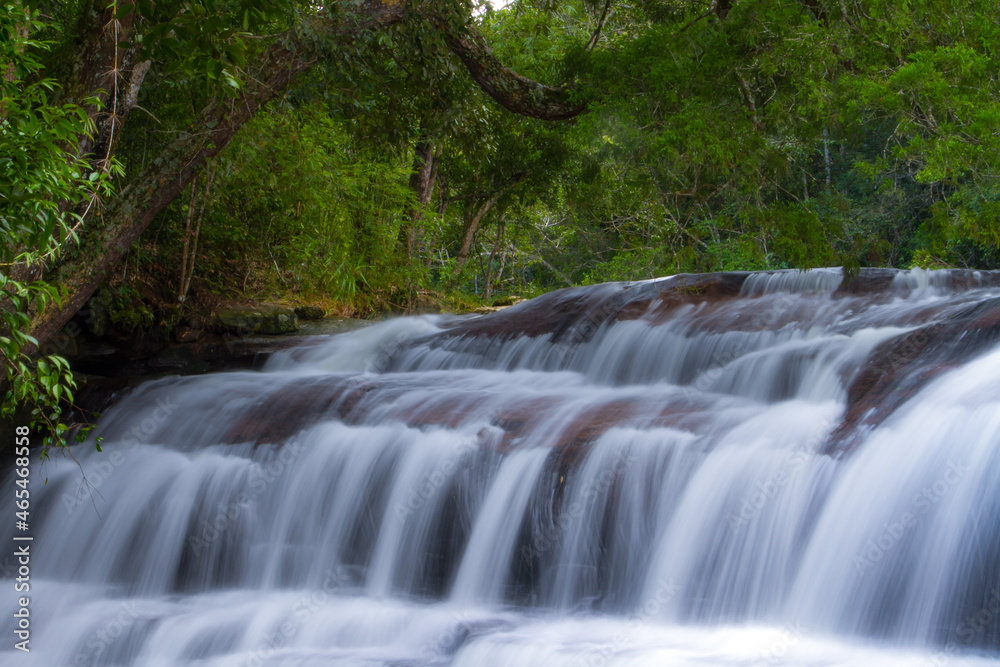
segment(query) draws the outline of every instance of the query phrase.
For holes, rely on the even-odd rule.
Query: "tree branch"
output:
[[[103,280],[108,270],[122,259],[159,212],[165,209],[190,183],[206,161],[224,149],[239,129],[264,105],[281,95],[295,78],[318,61],[317,45],[329,40],[349,39],[363,31],[382,29],[402,21],[409,6],[400,0],[364,0],[352,10],[354,20],[348,21],[314,17],[302,36],[290,31],[279,36],[251,67],[240,94],[234,99],[215,97],[198,115],[191,126],[199,131],[181,133],[156,159],[112,200],[103,215],[103,227],[92,229],[81,249],[45,278],[64,287],[69,296],[60,306],[52,305],[33,319],[30,334],[43,343],[60,330],[75,312],[82,308]],[[459,57],[479,86],[505,107],[519,114],[547,120],[568,119],[584,111],[585,105],[571,101],[571,90],[540,85],[503,66],[479,35],[466,26],[459,35],[453,23],[436,16],[424,16],[441,31],[450,49]],[[134,104],[134,93],[146,68],[140,65],[135,68],[126,98]]]
[[[599,39],[609,13],[612,1],[613,0],[606,0],[602,13],[594,32],[586,45],[586,50],[592,50],[596,45]]]
[[[428,14],[426,18],[436,27],[440,29],[450,50],[458,56],[480,88],[505,108],[518,114],[545,120],[564,120],[572,118],[586,110],[586,104],[573,100],[573,89],[557,88],[540,84],[523,76],[504,66],[494,54],[480,35],[466,28],[465,34],[459,34],[448,21],[440,17]]]

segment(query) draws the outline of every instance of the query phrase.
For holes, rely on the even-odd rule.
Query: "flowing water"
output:
[[[12,613],[5,614],[0,664],[44,667],[142,665],[221,667],[354,665],[557,666],[646,665],[991,665],[1000,655],[1000,345],[986,344],[969,353],[964,332],[948,343],[952,361],[932,364],[920,386],[886,392],[898,407],[876,420],[869,408],[851,422],[852,389],[860,373],[896,342],[995,303],[1000,289],[976,285],[955,288],[947,274],[901,273],[876,294],[842,293],[840,271],[751,275],[736,296],[700,301],[696,294],[664,311],[656,298],[631,316],[596,316],[559,332],[458,335],[486,320],[431,317],[402,318],[338,336],[309,338],[298,348],[274,354],[262,370],[155,380],[141,386],[101,417],[102,454],[90,442],[74,447],[74,457],[32,464],[31,654],[15,651]],[[587,288],[591,304],[617,298],[625,290],[670,288],[663,282]],[[9,591],[17,572],[9,555],[2,565]],[[531,302],[503,311],[511,321],[530,312]],[[901,356],[881,368],[883,377],[905,363]],[[2,527],[4,544],[12,545],[12,520]],[[1,496],[14,497],[13,478],[6,479]]]

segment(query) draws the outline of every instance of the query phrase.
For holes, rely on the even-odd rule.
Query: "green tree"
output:
[[[67,156],[66,147],[94,130],[86,111],[76,104],[51,105],[48,98],[58,87],[53,80],[39,77],[43,56],[50,44],[29,37],[42,27],[36,12],[14,3],[0,4],[0,34],[4,35],[0,64],[4,76],[0,82],[0,239],[0,292],[5,300],[0,311],[0,386],[4,393],[1,416],[10,420],[17,406],[26,406],[31,422],[45,425],[50,435],[47,443],[60,441],[68,426],[61,421],[62,404],[72,401],[75,385],[66,359],[53,353],[33,358],[31,354],[39,341],[28,334],[32,313],[60,301],[59,288],[38,278],[46,268],[61,259],[69,247],[77,241],[80,228],[92,216],[99,195],[109,193],[108,176],[114,165],[110,162],[97,170],[80,157]]]
[[[4,4],[4,31],[13,37],[5,54],[15,74],[4,82],[4,162],[10,184],[4,212],[6,260],[42,274],[34,284],[17,280],[15,271],[4,272],[5,372],[14,383],[7,390],[3,409],[8,414],[18,402],[37,399],[50,406],[69,389],[68,368],[58,361],[40,362],[33,372],[27,355],[53,337],[98,288],[109,268],[116,264],[160,212],[169,206],[204,168],[263,107],[283,94],[302,73],[320,65],[340,70],[365,69],[369,42],[396,25],[415,41],[440,45],[439,60],[457,59],[479,87],[515,113],[554,119],[571,117],[581,110],[563,90],[540,85],[502,66],[475,30],[469,4],[447,0],[423,3],[370,1],[317,5],[301,2],[186,0],[82,0],[72,3]],[[119,151],[135,112],[154,117],[158,128],[142,151]],[[120,156],[123,178],[114,195],[106,191],[97,217],[95,194]],[[53,60],[44,63],[39,41],[28,38],[33,33],[51,37]],[[43,77],[48,70],[60,79],[61,93],[42,94],[56,85]],[[35,18],[40,7],[55,19],[44,27]],[[47,420],[59,413],[40,410]]]

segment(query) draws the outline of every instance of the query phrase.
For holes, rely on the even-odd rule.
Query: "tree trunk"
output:
[[[585,110],[587,104],[573,100],[572,91],[564,88],[556,88],[540,84],[524,77],[503,65],[490,50],[484,39],[469,28],[459,35],[443,17],[436,15],[424,15],[428,20],[443,32],[445,41],[452,52],[456,54],[479,86],[505,108],[518,114],[545,120],[564,120],[575,117]]]
[[[466,221],[463,231],[461,244],[457,255],[456,266],[456,271],[460,271],[465,265],[475,236],[485,215],[492,209],[502,192],[497,192],[489,199],[484,202]]]
[[[243,88],[237,98],[213,98],[191,125],[195,132],[182,132],[154,161],[113,199],[104,213],[102,227],[89,230],[82,248],[46,276],[47,281],[61,284],[68,296],[60,306],[51,305],[34,317],[29,333],[43,343],[59,331],[96,290],[110,268],[119,261],[161,210],[165,209],[190,183],[205,161],[226,148],[236,132],[265,104],[280,95],[296,76],[316,63],[316,46],[326,40],[347,40],[365,30],[382,29],[399,22],[414,8],[399,0],[363,0],[349,7],[354,19],[350,21],[311,17],[309,27],[301,37],[293,30],[279,36],[248,71]],[[523,115],[550,120],[570,118],[584,111],[584,105],[569,102],[570,91],[540,85],[502,66],[485,43],[469,26],[459,31],[452,20],[424,10],[416,13],[442,31],[449,48],[459,57],[481,88],[505,107]],[[125,22],[139,15],[124,3],[119,8],[118,32],[94,32],[95,53],[80,70],[80,81],[92,81],[108,74],[100,66],[110,52],[114,64],[130,52],[134,60],[137,51],[119,52],[121,34],[126,27],[132,31],[136,25]],[[81,143],[80,152],[104,159],[113,155],[121,120],[120,115],[99,127],[93,144]],[[131,65],[128,91],[114,93],[114,99],[123,94],[121,110],[131,110],[149,63]],[[466,257],[473,237],[483,217],[499,196],[499,192],[474,220],[463,241]]]
[[[84,305],[103,280],[108,269],[118,262],[160,211],[166,208],[190,183],[205,161],[226,147],[240,127],[249,120],[260,107],[280,95],[294,77],[313,63],[301,54],[290,51],[278,40],[260,59],[253,76],[248,76],[242,94],[234,99],[214,99],[200,113],[193,127],[205,128],[204,132],[184,133],[172,142],[148,168],[118,194],[103,217],[104,226],[88,235],[85,246],[47,279],[61,284],[70,296],[58,307],[51,306],[34,318],[30,334],[43,343],[62,328],[72,315]]]
[[[178,303],[184,303],[193,278],[200,230],[205,211],[209,198],[214,177],[218,167],[217,161],[207,171],[205,186],[201,194],[200,208],[193,231],[191,229],[195,203],[196,180],[192,182],[192,194],[185,231],[185,235],[182,256],[182,264],[180,284],[178,295]]]
[[[601,14],[596,27],[586,46],[586,50],[593,50],[600,38],[603,29],[611,8],[612,0],[606,0]]]
[[[135,106],[141,85],[151,65],[150,61],[139,61],[142,45],[135,37],[143,22],[142,16],[137,12],[133,0],[123,0],[110,4],[102,0],[92,0],[88,9],[82,13],[77,29],[80,36],[77,46],[78,55],[71,80],[64,82],[63,90],[66,102],[82,105],[95,126],[95,134],[81,136],[77,149],[77,156],[89,159],[96,169],[105,169],[117,146],[123,124]],[[96,98],[100,105],[84,104],[88,98]],[[131,45],[123,47],[123,42]]]
[[[504,224],[502,217],[497,226],[497,236],[487,263],[485,279],[484,296],[486,302],[489,302],[492,294],[492,289],[494,280],[499,281],[503,270],[503,256],[501,253],[501,264],[498,273],[494,279],[492,272],[493,262],[497,255],[503,238]]]
[[[466,221],[463,231],[462,240],[457,257],[457,271],[464,267],[471,248],[473,239],[481,224],[483,219],[504,193],[527,178],[529,172],[520,172],[509,179],[507,183],[494,193],[491,197],[481,204],[478,210]]]
[[[415,254],[417,242],[420,235],[420,229],[426,208],[431,199],[435,183],[438,162],[435,147],[429,140],[421,140],[415,146],[413,166],[409,182],[409,186],[416,196],[417,204],[408,213],[408,221],[400,230],[399,238],[400,244],[405,243],[408,257],[412,258]]]

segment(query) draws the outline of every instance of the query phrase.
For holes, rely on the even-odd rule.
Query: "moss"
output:
[[[140,294],[131,286],[110,287],[105,284],[90,301],[91,314],[88,323],[92,334],[103,337],[107,332],[107,323],[111,324],[124,332],[131,333],[139,329],[147,329],[153,326],[156,316]]]

